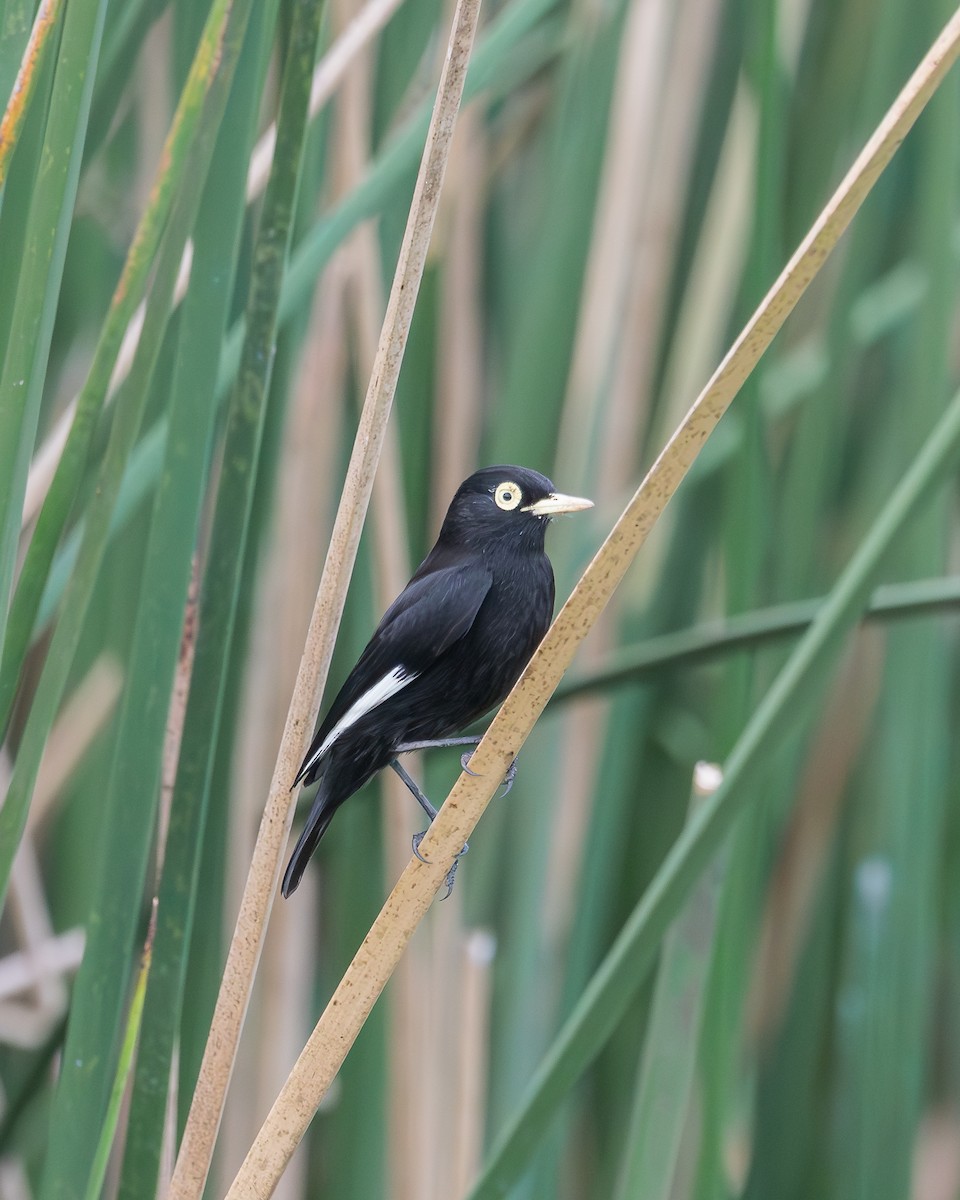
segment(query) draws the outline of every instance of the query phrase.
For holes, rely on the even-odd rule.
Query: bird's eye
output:
[[[514,482],[504,482],[497,486],[494,492],[494,496],[497,506],[503,510],[508,511],[515,509],[520,503],[522,496],[520,489]]]

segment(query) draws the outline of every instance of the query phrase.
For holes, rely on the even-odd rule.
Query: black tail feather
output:
[[[391,761],[393,753],[390,741],[375,731],[365,730],[361,742],[342,736],[324,756],[317,769],[321,782],[302,833],[295,847],[283,878],[282,895],[287,898],[297,889],[307,864],[339,806]],[[310,780],[313,772],[307,772],[304,778]]]
[[[284,875],[281,889],[284,898],[288,898],[297,889],[305,869],[319,842],[330,823],[338,805],[334,802],[324,779],[316,797],[302,832],[292,854]]]

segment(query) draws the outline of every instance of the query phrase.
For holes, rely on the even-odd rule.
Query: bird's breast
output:
[[[453,653],[459,661],[460,681],[456,686],[477,696],[476,715],[480,715],[501,701],[516,681],[548,628],[553,613],[554,595],[553,573],[544,555],[542,561],[514,570],[498,572],[468,635]]]

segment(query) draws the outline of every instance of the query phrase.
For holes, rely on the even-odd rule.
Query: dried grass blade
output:
[[[195,1200],[201,1194],[276,887],[293,812],[289,785],[306,748],[328,668],[384,436],[429,243],[479,11],[479,0],[460,0],[456,16],[374,366],[360,422],[269,795],[252,860],[211,1029],[172,1184],[171,1200]]]

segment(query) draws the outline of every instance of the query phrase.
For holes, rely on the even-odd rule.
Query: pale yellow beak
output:
[[[593,500],[556,493],[552,493],[533,504],[524,507],[521,511],[533,513],[538,516],[550,516],[586,510],[594,507]]]

